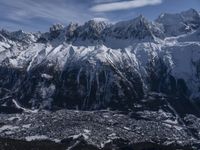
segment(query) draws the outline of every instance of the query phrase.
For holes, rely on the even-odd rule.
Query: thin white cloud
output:
[[[103,21],[104,22],[110,22],[109,19],[100,17],[96,17],[91,20],[93,20],[99,22]]]
[[[131,0],[131,1],[115,2],[100,4],[94,6],[89,10],[96,12],[106,12],[110,11],[123,10],[136,8],[152,5],[157,5],[162,3],[164,1],[162,0]]]
[[[105,3],[110,3],[113,2],[111,3],[115,2],[119,2],[121,0],[94,0],[93,3],[99,4],[102,3],[100,4]]]
[[[85,11],[77,5],[68,4],[64,1],[62,0],[58,0],[55,2],[52,0],[45,0],[41,1],[37,0],[17,0],[15,1],[11,0],[7,0],[5,1],[0,2],[0,4],[3,4],[11,10],[7,11],[6,12],[5,17],[14,21],[20,21],[24,22],[35,18],[40,18],[45,19],[51,21],[65,23],[72,21],[75,22],[81,22],[86,21],[84,20],[90,18],[93,16],[88,13],[84,13]]]

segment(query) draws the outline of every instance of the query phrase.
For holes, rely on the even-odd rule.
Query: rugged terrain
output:
[[[95,149],[106,149],[104,142],[109,141],[108,148],[123,145],[132,150],[135,146],[142,149],[141,145],[150,145],[146,148],[164,146],[163,149],[185,149],[198,149],[200,137],[199,124],[200,108],[200,15],[198,11],[192,9],[176,14],[162,14],[154,21],[149,21],[142,15],[128,21],[124,21],[113,24],[95,20],[91,20],[82,25],[72,23],[65,27],[59,24],[52,26],[49,32],[27,33],[23,31],[10,32],[4,29],[0,30],[0,110],[1,114],[0,143],[15,142],[30,145],[32,140],[46,140],[47,144],[37,144],[44,145],[53,144],[61,149],[76,145],[83,144]],[[2,148],[6,149],[6,144],[2,144]],[[10,139],[23,140],[16,141]],[[72,135],[76,137],[71,139]],[[115,136],[110,138],[109,135]]]

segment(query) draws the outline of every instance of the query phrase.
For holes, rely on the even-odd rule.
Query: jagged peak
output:
[[[147,18],[143,15],[141,14],[132,20],[135,22],[148,22]]]
[[[75,23],[71,22],[67,27],[67,31],[68,30],[83,29],[82,30],[89,28],[95,29],[99,29],[100,28],[101,30],[105,28],[108,24],[108,23],[102,20],[96,20],[95,18],[93,19],[92,19],[86,22],[82,25],[77,24],[79,23]]]
[[[200,16],[198,12],[194,9],[190,9],[179,13],[162,13],[156,20],[156,21],[164,26],[165,33],[169,36],[175,36],[187,33],[192,31],[195,30],[200,27]]]
[[[78,27],[80,25],[77,23],[70,22],[68,26],[66,27],[69,28],[74,27]]]
[[[69,23],[69,24],[66,28],[66,34],[71,33],[73,33],[79,26],[79,24],[78,23],[74,23],[73,22]]]
[[[126,39],[132,37],[130,38],[142,39],[148,36],[152,38],[155,36],[161,37],[161,31],[160,26],[158,26],[152,22],[148,21],[143,15],[139,15],[139,16],[131,20],[126,21],[122,21],[115,24],[111,24],[107,22],[101,20],[97,20],[93,19],[86,22],[82,25],[79,25],[75,23],[70,23],[66,28],[66,34],[67,40],[71,40],[70,41],[75,39],[80,38],[84,40],[88,39],[93,40],[102,40],[102,37],[110,36],[119,38],[123,38]]]
[[[160,26],[158,26],[152,22],[147,20],[143,15],[139,15],[139,16],[131,20],[126,21],[122,21],[115,24],[110,27],[107,31],[106,36],[111,36],[116,38],[125,39],[131,38],[132,39],[142,40],[147,38],[150,39],[154,39],[154,36],[159,37],[164,37],[160,35],[164,33],[161,33],[161,31]]]
[[[113,24],[112,24],[107,20],[103,18],[94,18],[88,21],[81,25],[74,23],[70,23],[66,28],[61,24],[55,24],[50,27],[49,32],[45,33],[41,33],[36,35],[36,33],[27,33],[22,30],[10,32],[2,28],[0,32],[2,36],[9,37],[17,36],[21,37],[26,36],[33,36],[45,39],[50,41],[55,39],[59,37],[64,39],[67,37],[68,40],[80,38],[83,39],[100,40],[105,37],[110,37],[126,39],[131,38],[142,39],[148,36],[151,37],[156,37],[160,38],[164,37],[164,33],[168,33],[165,35],[176,35],[181,34],[185,32],[187,27],[188,32],[198,28],[200,25],[200,17],[199,12],[194,9],[191,9],[178,13],[173,14],[171,13],[162,13],[155,22],[150,21],[142,15],[138,15],[137,17],[127,21],[123,21]],[[171,27],[170,31],[167,31],[166,26]],[[175,32],[171,29],[175,28]]]
[[[150,22],[142,15],[140,15],[135,18],[127,21],[121,21],[115,24],[114,26],[123,26],[126,25],[124,26],[131,25],[135,25],[139,23],[146,24]]]
[[[11,33],[9,31],[3,28],[0,30],[0,33],[3,35],[9,35]]]
[[[5,42],[6,40],[6,39],[0,32],[0,40],[1,42]]]
[[[6,29],[2,28],[0,31],[1,34],[8,35],[29,35],[36,34],[40,34],[40,32],[32,33],[34,32],[27,32],[21,29],[19,30],[14,31],[10,31]]]
[[[62,24],[58,23],[59,24],[55,24],[50,27],[49,31],[52,32],[62,30],[64,29],[64,26]]]
[[[159,16],[155,21],[159,23],[168,24],[166,23],[171,23],[171,21],[181,21],[182,18],[181,17],[180,13],[163,13],[160,15]]]
[[[82,28],[86,28],[84,29],[88,28],[92,28],[92,29],[97,31],[100,32],[104,29],[105,29],[105,28],[107,25],[108,24],[104,21],[98,21],[93,19],[91,20],[90,20],[83,25]]]
[[[20,29],[21,30],[10,32],[10,34],[11,36],[16,38],[19,37],[24,37],[32,34],[27,32],[26,32]]]
[[[184,11],[183,11],[179,13],[163,13],[160,15],[159,16],[156,20],[157,22],[161,21],[166,20],[178,19],[177,21],[187,21],[189,17],[190,19],[190,20],[195,18],[196,20],[196,17],[200,18],[199,12],[196,10],[192,8],[191,9]],[[173,20],[175,21],[177,20]]]
[[[99,40],[101,36],[102,31],[106,28],[108,27],[108,23],[107,23],[103,21],[97,20],[91,19],[93,20],[90,20],[86,22],[82,25],[80,25],[72,23],[69,24],[66,31],[67,40],[77,39],[79,38],[83,40],[89,39],[90,40]]]
[[[7,39],[12,40],[19,42],[28,43],[26,44],[33,42],[35,42],[38,37],[39,37],[40,33],[36,32],[38,33],[26,32],[24,31],[20,29],[21,30],[15,31],[11,31],[11,32],[5,29],[2,29],[0,32],[0,33],[3,37]]]

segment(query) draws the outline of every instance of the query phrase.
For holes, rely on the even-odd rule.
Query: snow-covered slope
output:
[[[134,103],[141,100],[146,94],[152,91],[157,92],[161,92],[170,95],[198,100],[200,99],[200,93],[199,89],[200,85],[200,40],[199,35],[200,17],[199,13],[192,9],[178,14],[163,14],[154,22],[150,22],[142,16],[129,21],[120,22],[113,25],[100,21],[92,20],[82,25],[74,24],[64,27],[58,24],[51,27],[49,32],[45,33],[26,33],[22,31],[10,32],[4,30],[0,31],[0,71],[1,105],[9,105],[10,100],[4,97],[11,97],[26,107],[39,108],[61,108],[65,107],[70,108],[89,109],[110,108],[124,109],[133,108]]]

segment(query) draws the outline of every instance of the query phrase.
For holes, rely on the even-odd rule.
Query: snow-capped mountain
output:
[[[94,109],[106,108],[123,109],[133,109],[136,103],[139,103],[148,93],[153,92],[163,93],[170,96],[187,99],[190,103],[199,102],[200,98],[200,15],[196,10],[192,9],[178,14],[163,14],[154,22],[148,21],[143,15],[129,21],[125,21],[114,24],[110,24],[106,22],[94,20],[89,21],[82,25],[72,23],[66,27],[59,24],[51,27],[49,32],[43,33],[28,33],[21,31],[11,32],[4,30],[0,30],[0,94],[1,98],[0,102],[2,106],[12,105],[15,102],[22,106],[29,108],[53,108]]]

